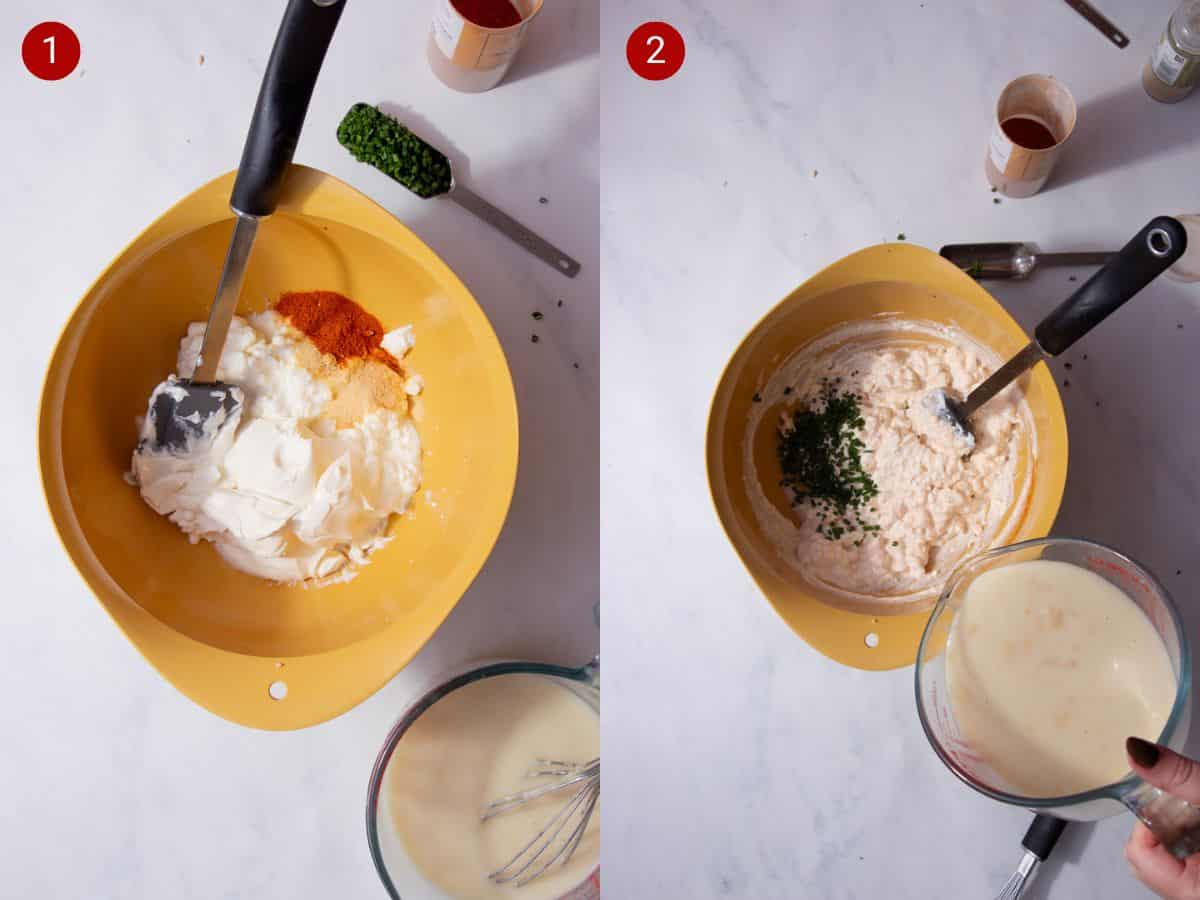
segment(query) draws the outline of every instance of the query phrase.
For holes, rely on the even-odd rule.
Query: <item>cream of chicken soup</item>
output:
[[[1036,454],[1031,416],[1018,381],[983,407],[971,420],[977,446],[968,454],[960,437],[928,408],[924,398],[935,388],[964,396],[1003,362],[994,353],[957,328],[924,321],[879,317],[834,328],[802,347],[771,376],[752,404],[745,445],[743,474],[758,522],[805,581],[849,597],[900,602],[933,597],[956,564],[974,553],[1004,541],[1013,531],[1027,502],[1031,467]],[[766,428],[779,445],[778,464],[767,471],[753,447]],[[790,476],[789,440],[807,466]],[[785,501],[780,502],[779,471],[783,468]]]

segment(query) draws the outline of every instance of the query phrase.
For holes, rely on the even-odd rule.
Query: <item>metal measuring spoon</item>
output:
[[[1109,252],[1068,252],[1042,253],[1035,244],[1018,242],[1000,242],[993,243],[949,244],[941,248],[940,255],[954,264],[977,280],[996,279],[1025,279],[1039,266],[1086,266],[1106,264],[1116,254]]]
[[[925,396],[925,405],[936,415],[956,430],[966,443],[968,453],[974,449],[975,439],[969,423],[970,417],[1004,388],[1043,359],[1060,355],[1172,265],[1186,250],[1187,236],[1183,225],[1174,218],[1161,216],[1152,220],[1101,269],[1037,325],[1033,340],[962,400],[951,396],[944,390],[936,389]]]
[[[241,388],[217,381],[217,372],[228,331],[236,309],[260,219],[270,216],[277,207],[284,177],[295,149],[315,83],[344,4],[343,0],[291,0],[285,11],[265,73],[231,195],[231,207],[237,218],[194,371],[189,379],[171,379],[156,386],[149,399],[147,417],[149,435],[139,445],[136,452],[188,454],[213,441],[224,428],[238,426],[243,399]]]
[[[582,268],[579,262],[521,223],[464,186],[454,175],[452,163],[447,155],[414,133],[397,119],[375,106],[361,102],[353,105],[343,118],[337,133],[339,142],[359,161],[372,166],[423,199],[445,196],[495,229],[536,257],[567,277],[574,278]]]

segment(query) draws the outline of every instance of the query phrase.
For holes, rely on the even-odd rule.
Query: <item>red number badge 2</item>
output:
[[[677,73],[683,65],[686,52],[684,40],[680,33],[668,23],[655,21],[642,24],[632,32],[628,40],[626,49],[628,64],[636,74],[647,80],[660,81],[668,79]]]

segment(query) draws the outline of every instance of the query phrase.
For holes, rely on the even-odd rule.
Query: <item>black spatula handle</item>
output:
[[[271,215],[277,207],[284,176],[294,154],[318,74],[346,0],[289,0],[265,71],[231,198],[231,205],[236,212],[257,216]]]
[[[1044,319],[1036,328],[1035,335],[1040,346],[1049,356],[1057,356],[1115,311],[1180,258],[1186,248],[1187,236],[1183,225],[1173,218],[1162,215],[1152,220],[1103,267]]]

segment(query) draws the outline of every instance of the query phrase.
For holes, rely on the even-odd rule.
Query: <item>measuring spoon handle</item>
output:
[[[1037,265],[1044,266],[1079,266],[1102,265],[1106,264],[1113,259],[1116,254],[1111,252],[1054,252],[1052,253],[1037,253],[1036,258]]]
[[[519,245],[567,277],[574,278],[581,269],[581,264],[513,218],[471,191],[456,182],[452,187],[448,195],[455,202],[495,228]]]
[[[1182,256],[1186,248],[1187,236],[1183,225],[1174,218],[1161,215],[1152,220],[1107,263],[1043,320],[1035,330],[1036,340],[1047,355],[1058,356],[1135,295]]]

